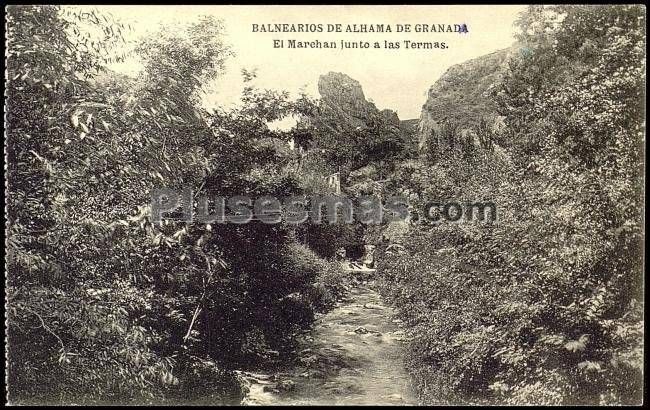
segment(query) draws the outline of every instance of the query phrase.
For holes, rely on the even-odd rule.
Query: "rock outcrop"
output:
[[[317,130],[316,145],[330,155],[328,161],[352,170],[376,161],[390,161],[395,159],[408,143],[408,139],[404,134],[398,114],[390,109],[379,110],[373,102],[367,100],[359,82],[342,73],[331,72],[319,77],[318,88],[320,97],[318,114],[306,120],[312,126]]]
[[[421,148],[433,129],[438,131],[439,124],[447,119],[458,124],[460,129],[467,129],[476,126],[481,117],[490,118],[496,116],[496,108],[493,101],[488,95],[490,88],[498,82],[507,67],[508,60],[518,49],[517,45],[512,47],[494,52],[450,67],[434,84],[429,90],[427,100],[423,106],[417,132],[419,145]]]
[[[321,116],[338,123],[341,127],[346,128],[367,127],[369,119],[373,116],[377,115],[378,111],[374,104],[367,101],[359,82],[342,73],[329,72],[328,74],[319,76],[318,88],[321,98],[319,107]]]
[[[319,106],[321,119],[341,131],[370,129],[376,126],[378,121],[388,131],[399,132],[400,120],[394,111],[386,109],[381,111],[371,102],[367,100],[359,82],[342,73],[331,72],[320,76],[318,84],[319,93],[321,97]]]
[[[321,97],[319,106],[321,122],[340,131],[355,130],[375,130],[399,140],[404,144],[411,144],[417,132],[417,119],[401,121],[395,111],[388,109],[379,110],[374,104],[366,99],[362,87],[359,82],[342,73],[331,72],[320,76],[318,84],[319,93]]]

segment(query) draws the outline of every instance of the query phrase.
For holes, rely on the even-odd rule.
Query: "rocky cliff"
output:
[[[423,106],[417,132],[420,147],[433,129],[437,130],[440,123],[446,119],[459,123],[460,129],[469,128],[476,125],[481,117],[495,117],[497,108],[487,94],[490,88],[499,81],[500,77],[507,67],[508,60],[516,51],[518,47],[513,46],[451,67],[429,88],[427,100]]]
[[[388,129],[396,133],[414,135],[417,131],[418,119],[400,120],[396,112],[389,109],[378,110],[372,102],[367,101],[359,82],[342,73],[331,72],[320,76],[318,86],[319,93],[321,97],[320,106],[321,113],[326,116],[342,120],[341,125],[366,128],[372,120],[379,120]]]
[[[377,120],[386,121],[388,126],[396,123],[399,128],[399,120],[396,113],[387,109],[380,112],[372,102],[367,101],[359,82],[342,73],[331,72],[320,76],[318,84],[319,93],[321,97],[319,106],[321,117],[331,125],[335,125],[342,130],[359,128],[364,129],[371,127]]]
[[[367,100],[359,82],[342,73],[331,72],[319,77],[318,88],[320,96],[318,114],[308,120],[310,125],[316,130],[315,146],[322,149],[330,163],[352,170],[377,161],[393,161],[408,146],[410,141],[403,129],[402,124],[396,112],[388,109],[380,110],[372,102]]]

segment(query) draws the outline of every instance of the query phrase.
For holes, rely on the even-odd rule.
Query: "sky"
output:
[[[106,11],[124,23],[129,23],[133,29],[128,39],[133,42],[142,37],[155,32],[162,26],[193,21],[202,15],[212,15],[222,19],[226,29],[226,42],[230,44],[236,55],[228,60],[225,73],[217,79],[204,99],[205,106],[231,106],[237,102],[243,86],[240,69],[256,69],[257,77],[254,84],[260,87],[282,90],[298,93],[301,89],[316,97],[319,76],[331,71],[344,73],[360,82],[366,97],[374,102],[379,109],[389,108],[397,112],[401,120],[418,118],[429,87],[452,65],[508,47],[514,42],[514,21],[525,6],[502,5],[444,6],[296,6],[121,6],[92,6],[101,11]],[[304,41],[335,41],[340,48],[340,41],[380,41],[381,49],[287,49],[289,39]],[[272,24],[277,23],[300,24],[322,24],[324,31],[319,33],[275,33],[253,32],[252,25]],[[393,31],[389,33],[365,33],[327,32],[327,24],[341,24],[344,31],[347,24],[390,25]],[[440,24],[467,24],[468,33],[433,33],[415,32],[416,25],[435,25]],[[405,49],[405,40],[416,42],[446,42],[448,49]],[[133,75],[140,67],[136,59],[129,59],[125,62],[111,66],[117,71]],[[401,47],[397,50],[384,48],[384,41],[399,42]],[[411,25],[411,32],[396,32],[398,25]],[[285,48],[273,48],[274,40],[284,40]]]

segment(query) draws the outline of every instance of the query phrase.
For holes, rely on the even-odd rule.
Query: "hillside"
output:
[[[367,100],[359,82],[343,73],[331,72],[319,77],[318,88],[320,96],[317,115],[303,120],[303,125],[312,126],[315,135],[312,148],[319,148],[324,155],[327,163],[343,169],[353,170],[375,162],[396,160],[398,154],[404,150],[413,140],[410,134],[406,133],[396,112],[389,109],[380,110],[372,102]]]
[[[487,91],[497,82],[506,68],[508,59],[516,52],[515,46],[497,51],[450,67],[429,89],[427,99],[423,106],[418,127],[418,139],[421,147],[423,141],[440,122],[446,119],[459,123],[462,128],[467,128],[476,124],[481,116],[489,117],[495,115],[496,108],[491,100],[487,95]]]

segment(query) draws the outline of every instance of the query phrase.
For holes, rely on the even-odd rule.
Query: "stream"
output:
[[[247,373],[241,374],[249,384],[249,392],[242,404],[249,405],[417,405],[417,398],[411,390],[409,377],[403,365],[404,335],[398,320],[394,320],[392,310],[383,304],[379,295],[367,284],[360,284],[352,288],[347,299],[327,313],[317,318],[312,331],[302,341],[296,366],[275,374]]]

